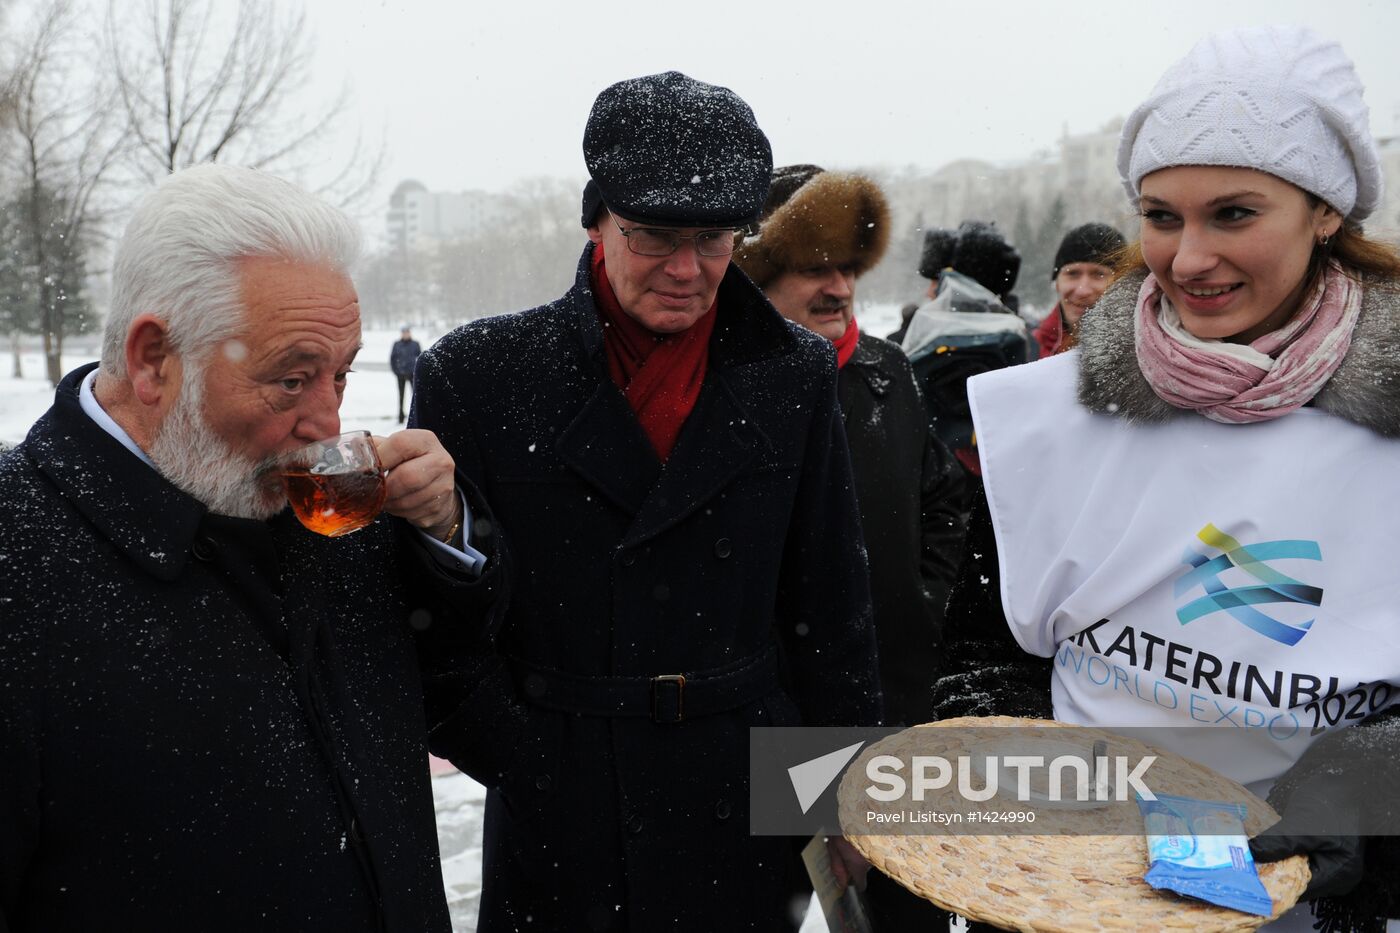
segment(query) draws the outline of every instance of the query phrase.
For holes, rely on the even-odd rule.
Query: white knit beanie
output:
[[[1164,74],[1146,101],[1131,114],[1124,125],[1118,151],[1118,170],[1132,201],[1138,201],[1141,178],[1161,168],[1184,165],[1234,166],[1256,169],[1277,176],[1322,199],[1350,221],[1361,221],[1380,204],[1383,183],[1378,150],[1369,128],[1369,114],[1355,69],[1339,45],[1303,27],[1270,26],[1233,30],[1206,37]]]

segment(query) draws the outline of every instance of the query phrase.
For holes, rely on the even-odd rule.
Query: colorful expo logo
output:
[[[1176,610],[1182,626],[1206,616],[1223,611],[1256,632],[1285,645],[1294,646],[1308,633],[1315,619],[1292,623],[1272,617],[1254,607],[1276,603],[1312,607],[1320,606],[1324,589],[1303,583],[1270,566],[1270,561],[1297,560],[1322,561],[1318,542],[1303,540],[1283,540],[1262,542],[1246,546],[1208,523],[1196,536],[1210,550],[1222,552],[1213,557],[1188,546],[1182,560],[1192,567],[1175,582],[1174,593],[1178,599],[1199,586],[1206,595],[1191,600]],[[1244,585],[1228,585],[1224,579],[1227,575]]]

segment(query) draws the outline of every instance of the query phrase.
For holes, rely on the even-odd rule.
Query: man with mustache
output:
[[[582,223],[588,235],[573,289],[548,306],[465,325],[420,357],[411,423],[431,428],[493,503],[507,531],[516,583],[499,641],[505,662],[481,678],[496,689],[474,715],[435,727],[434,752],[456,761],[458,745],[487,745],[501,753],[495,767],[473,771],[488,786],[480,930],[772,931],[787,923],[788,872],[797,865],[790,839],[749,835],[749,727],[875,724],[882,715],[866,572],[829,343],[785,322],[731,261],[736,232],[757,219],[769,184],[772,152],[749,107],[731,91],[672,72],[620,82],[598,95],[582,143],[591,180],[584,192]]]
[[[857,279],[880,261],[889,240],[890,214],[883,191],[868,177],[802,164],[775,169],[757,236],[744,241],[734,261],[759,285],[780,314],[831,342],[836,352],[838,398],[849,444],[862,527],[869,558],[880,671],[887,721],[912,726],[931,720],[944,603],[960,562],[965,523],[962,470],[931,430],[910,363],[897,345],[860,331],[854,309]],[[928,905],[877,874],[871,878],[871,906],[882,929],[905,929],[932,920]]]
[[[889,241],[890,214],[883,191],[869,178],[804,164],[775,169],[757,236],[743,242],[734,260],[759,287],[780,314],[831,342],[836,352],[838,397],[850,450],[864,537],[871,564],[871,586],[887,722],[914,725],[931,719],[932,682],[944,600],[958,568],[964,527],[962,475],[949,451],[932,435],[907,357],[891,342],[860,331],[854,309],[857,279],[879,262]]]
[[[285,182],[251,170],[208,164],[173,174],[141,202],[118,245],[101,362],[75,370],[59,385],[53,405],[0,466],[0,930],[448,930],[426,756],[425,697],[433,709],[456,706],[462,661],[487,642],[487,609],[501,575],[484,503],[471,501],[471,545],[462,532],[470,484],[456,480],[453,461],[430,431],[406,431],[378,441],[390,513],[347,538],[325,538],[304,529],[290,512],[277,470],[282,454],[340,431],[339,404],[360,340],[359,306],[348,272],[358,250],[358,229],[345,215]],[[420,679],[414,633],[433,643]]]

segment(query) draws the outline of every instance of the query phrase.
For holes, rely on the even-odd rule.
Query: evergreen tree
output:
[[[1063,236],[1068,228],[1067,211],[1063,195],[1057,193],[1043,215],[1033,235],[1028,236],[1022,249],[1023,265],[1020,280],[1023,300],[1042,308],[1048,308],[1054,305],[1056,297],[1051,276],[1054,264],[1054,257]],[[1021,235],[1020,230],[1022,218],[1018,217],[1018,240]],[[1025,223],[1026,231],[1030,230],[1030,221],[1026,216]]]

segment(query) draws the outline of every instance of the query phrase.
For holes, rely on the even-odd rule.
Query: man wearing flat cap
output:
[[[588,236],[573,288],[549,306],[471,323],[446,337],[420,358],[411,424],[435,429],[459,466],[494,503],[514,558],[516,588],[497,646],[466,709],[433,724],[432,747],[447,758],[488,745],[500,753],[494,770],[469,772],[488,785],[480,930],[774,930],[786,923],[792,841],[748,834],[748,729],[755,726],[874,725],[882,715],[867,573],[829,342],[783,320],[731,261],[737,231],[758,219],[770,184],[771,151],[748,106],[731,91],[673,72],[620,82],[598,95],[582,146],[589,173],[582,220]]]

